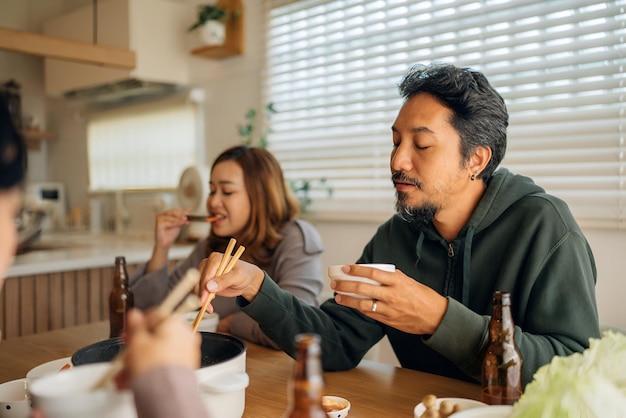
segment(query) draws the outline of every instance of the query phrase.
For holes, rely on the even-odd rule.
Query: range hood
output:
[[[103,105],[116,105],[168,96],[185,89],[189,83],[189,68],[190,56],[188,52],[187,28],[193,17],[193,8],[186,4],[169,0],[102,0],[72,11],[47,21],[44,25],[44,34],[84,42],[91,42],[110,47],[132,50],[136,56],[136,64],[134,69],[107,68],[100,66],[49,58],[45,59],[44,79],[46,95],[85,103]]]
[[[179,92],[183,91],[186,87],[176,84],[147,81],[133,78],[68,91],[63,93],[63,97],[73,102],[96,105],[118,105],[134,103],[142,101],[157,99],[170,96]]]

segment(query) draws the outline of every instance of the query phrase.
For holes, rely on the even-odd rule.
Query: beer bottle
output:
[[[321,360],[321,338],[318,334],[299,334],[295,337],[296,349],[296,359],[290,384],[291,397],[289,411],[283,416],[286,418],[327,418],[323,405],[324,382],[323,378]]]
[[[490,405],[512,405],[518,400],[522,393],[522,359],[521,354],[515,342],[514,335],[515,330],[511,312],[510,294],[506,292],[496,291],[493,296],[493,311],[489,325],[489,333],[490,343],[482,363],[482,401]]]
[[[110,338],[119,337],[125,331],[126,325],[126,315],[129,309],[134,306],[134,300],[133,295],[128,285],[128,278],[125,257],[119,255],[115,260],[114,283],[109,298]]]

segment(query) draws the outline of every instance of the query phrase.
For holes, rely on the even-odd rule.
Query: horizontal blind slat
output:
[[[283,164],[288,179],[325,178],[327,186],[315,186],[316,211],[355,211],[359,211],[392,210],[394,192],[389,178],[390,128],[402,102],[397,95],[397,84],[410,64],[443,60],[482,71],[505,99],[510,115],[508,151],[502,165],[529,176],[570,204],[574,215],[592,223],[626,226],[625,166],[623,124],[625,88],[624,1],[544,0],[436,0],[428,1],[378,0],[313,1],[303,0],[270,10],[267,41],[267,70],[264,75],[264,95],[280,109],[272,121],[273,133],[269,136],[270,148]],[[330,198],[324,195],[325,187],[334,188],[338,193]]]

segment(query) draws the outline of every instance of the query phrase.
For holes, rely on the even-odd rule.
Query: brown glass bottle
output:
[[[321,337],[316,334],[299,334],[295,337],[296,349],[296,361],[294,366],[292,378],[290,381],[291,396],[289,408],[284,416],[286,418],[328,418],[322,404],[324,391],[324,384],[321,361]]]
[[[510,294],[506,292],[496,291],[493,296],[493,311],[489,325],[489,332],[490,342],[482,364],[482,401],[490,405],[512,405],[518,400],[522,393],[522,356],[515,342],[514,335],[515,330],[511,312]]]
[[[134,306],[134,297],[128,285],[128,278],[125,257],[119,255],[115,260],[114,283],[109,298],[110,338],[119,337],[125,331],[126,325],[126,315],[129,309]]]

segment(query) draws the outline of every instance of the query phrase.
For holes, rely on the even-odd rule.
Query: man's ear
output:
[[[471,172],[470,175],[478,176],[484,169],[491,159],[492,157],[492,151],[490,147],[484,146],[480,146],[473,150],[471,155],[468,168]]]

